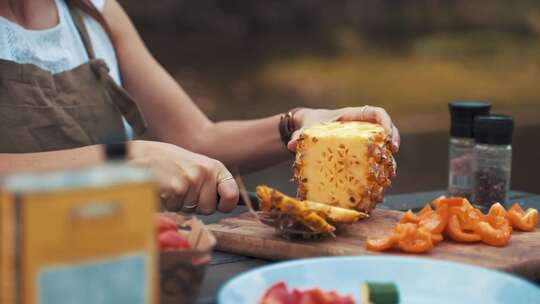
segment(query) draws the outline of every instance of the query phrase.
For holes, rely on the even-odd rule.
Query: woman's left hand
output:
[[[294,115],[295,124],[298,128],[293,134],[288,144],[288,149],[294,152],[296,148],[297,141],[303,128],[324,122],[339,121],[364,121],[377,123],[383,126],[391,137],[393,151],[395,154],[399,150],[400,140],[399,132],[393,123],[388,113],[383,108],[365,105],[361,107],[349,107],[335,110],[317,109],[306,109],[308,108],[299,109]]]

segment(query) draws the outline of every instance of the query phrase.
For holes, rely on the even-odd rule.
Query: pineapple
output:
[[[296,159],[293,167],[294,171],[294,179],[297,185],[299,199],[319,202],[344,208],[353,209],[368,213],[372,211],[376,204],[382,201],[385,190],[391,185],[391,179],[395,176],[396,164],[391,151],[390,139],[381,125],[365,122],[330,122],[306,128],[300,137],[297,148]]]
[[[259,198],[261,210],[277,218],[287,215],[311,230],[312,231],[318,233],[326,233],[333,234],[336,228],[328,223],[321,214],[306,208],[305,204],[293,198],[289,197],[278,191],[265,186],[258,186],[256,190],[257,196]]]
[[[363,218],[368,217],[368,215],[354,210],[346,209],[310,201],[300,201],[267,186],[261,185],[256,188],[256,193],[260,203],[260,208],[267,219],[263,222],[279,228],[283,233],[287,233],[288,228],[293,227],[297,229],[303,229],[307,228],[310,232],[334,235],[337,226],[344,224],[352,224]],[[290,225],[284,224],[280,220],[286,219]]]

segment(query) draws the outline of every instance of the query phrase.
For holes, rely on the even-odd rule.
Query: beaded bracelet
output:
[[[289,111],[280,117],[280,121],[278,127],[281,139],[285,146],[287,146],[289,141],[290,141],[293,133],[297,130],[297,126],[295,124],[294,117],[295,113],[299,111],[302,108],[296,108]]]

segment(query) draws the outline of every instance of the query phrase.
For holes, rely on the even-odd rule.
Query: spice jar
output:
[[[511,171],[512,149],[511,143],[514,125],[512,117],[500,115],[492,115],[488,116],[479,116],[475,118],[475,144],[473,150],[473,200],[481,209],[487,209],[493,204],[497,202],[505,205],[507,198],[507,194],[509,190]]]
[[[448,103],[451,117],[451,122],[449,148],[449,167],[448,190],[450,196],[458,196],[470,199],[472,194],[472,154],[474,143],[474,118],[479,115],[488,115],[492,104],[487,102],[475,101],[457,101]]]

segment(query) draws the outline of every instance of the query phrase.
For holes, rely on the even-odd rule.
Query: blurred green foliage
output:
[[[155,55],[183,85],[205,111],[214,118],[253,117],[281,111],[300,104],[316,107],[334,107],[369,103],[384,106],[394,114],[446,112],[446,103],[453,99],[487,99],[506,109],[539,105],[540,90],[537,84],[540,79],[540,1],[534,0],[298,0],[279,1],[201,0],[196,1],[162,0],[159,5],[149,0],[123,2]],[[220,106],[226,101],[227,107]]]

